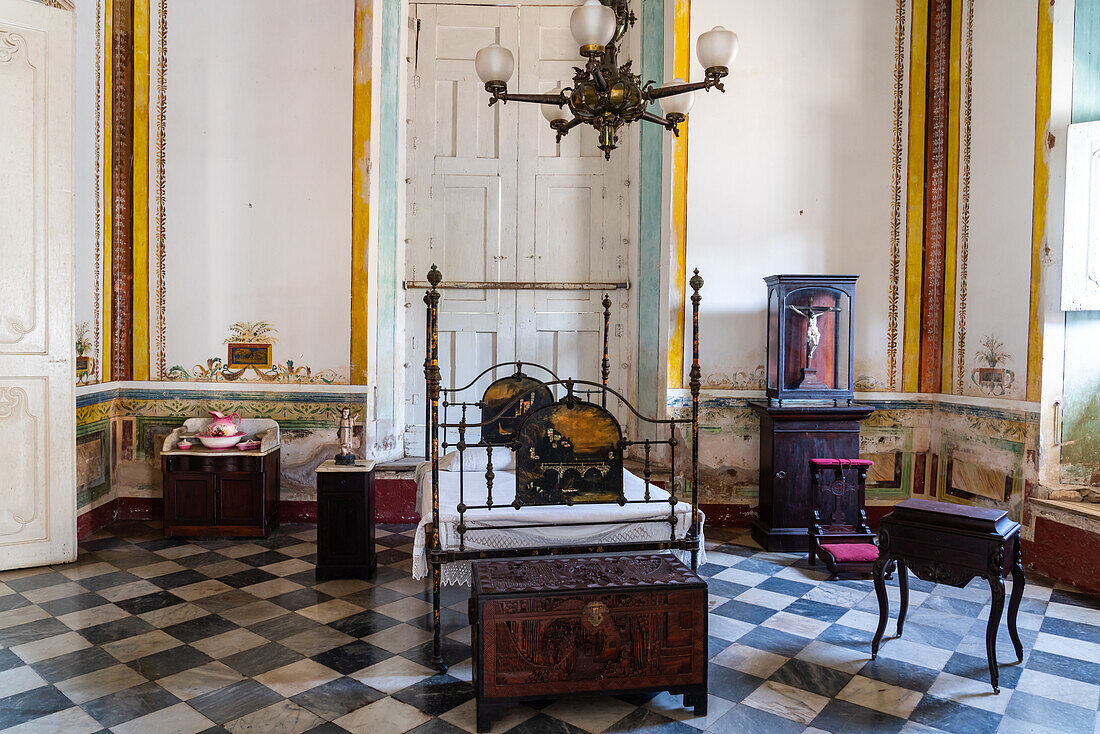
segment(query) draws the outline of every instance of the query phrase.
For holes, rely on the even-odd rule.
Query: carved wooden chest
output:
[[[478,731],[487,731],[503,705],[524,700],[588,693],[669,691],[684,694],[684,706],[694,706],[697,715],[705,714],[707,702],[707,584],[671,555],[649,555],[480,561],[473,564],[473,589],[470,605]]]

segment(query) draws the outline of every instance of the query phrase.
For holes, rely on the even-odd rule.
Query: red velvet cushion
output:
[[[873,544],[867,543],[837,543],[833,544],[821,544],[821,549],[829,553],[839,562],[874,562],[878,558],[879,548]]]

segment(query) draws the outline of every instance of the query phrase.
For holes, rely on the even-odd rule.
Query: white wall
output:
[[[179,364],[188,370],[214,356],[225,358],[228,327],[236,321],[269,321],[278,331],[274,352],[275,363],[293,362],[344,382],[349,374],[353,53],[353,0],[189,0],[170,3],[167,141],[166,354],[168,367]],[[156,261],[151,264],[151,287],[155,287]]]
[[[858,273],[855,306],[855,377],[868,389],[882,389],[886,385],[893,204],[896,3],[885,0],[833,0],[813,3],[802,0],[695,0],[692,4],[692,49],[699,34],[720,23],[738,32],[742,48],[726,82],[727,93],[700,93],[690,120],[688,183],[688,267],[698,267],[706,280],[701,318],[703,383],[719,387],[760,387],[751,376],[765,361],[765,276],[780,273]],[[692,79],[702,77],[697,61],[693,58]],[[898,306],[898,327],[905,317]]]

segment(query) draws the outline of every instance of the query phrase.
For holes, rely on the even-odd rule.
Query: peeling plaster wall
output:
[[[346,404],[365,416],[369,396],[359,388],[313,392],[290,390],[275,392],[232,390],[181,390],[177,388],[135,387],[133,382],[121,387],[108,385],[85,390],[78,396],[78,455],[85,458],[77,474],[84,480],[78,490],[78,512],[83,514],[115,499],[159,500],[163,495],[160,449],[166,436],[188,418],[207,416],[209,410],[275,419],[280,424],[282,478],[280,500],[316,502],[315,468],[337,452],[333,411]],[[356,426],[357,448],[361,457],[375,457],[387,452],[368,427]],[[85,442],[90,447],[82,454],[79,449]]]
[[[901,398],[878,395],[859,401],[874,406],[876,411],[861,424],[860,457],[876,462],[868,476],[867,501],[869,506],[890,506],[910,496],[923,496],[940,501],[1006,508],[1017,521],[1024,517],[1024,499],[1037,478],[1038,413],[1004,401],[985,401],[985,405],[975,405],[973,399],[912,395]],[[720,522],[745,523],[757,502],[759,482],[759,423],[748,405],[749,398],[733,397],[720,393],[703,393],[700,412],[700,503],[709,506]],[[690,417],[690,396],[679,390],[668,401],[671,417]],[[687,481],[689,470],[686,448],[677,460],[677,475]]]

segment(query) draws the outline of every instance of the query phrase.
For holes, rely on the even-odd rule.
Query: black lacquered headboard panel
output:
[[[482,442],[492,445],[506,445],[512,442],[524,417],[531,411],[553,403],[554,397],[550,389],[541,381],[520,372],[513,375],[499,379],[490,384],[483,395],[481,412],[482,430]]]
[[[572,397],[529,412],[519,428],[519,447],[516,452],[517,470],[517,500],[524,505],[545,505],[595,503],[617,503],[623,496],[623,434],[618,421],[608,410],[596,404],[581,402]]]

